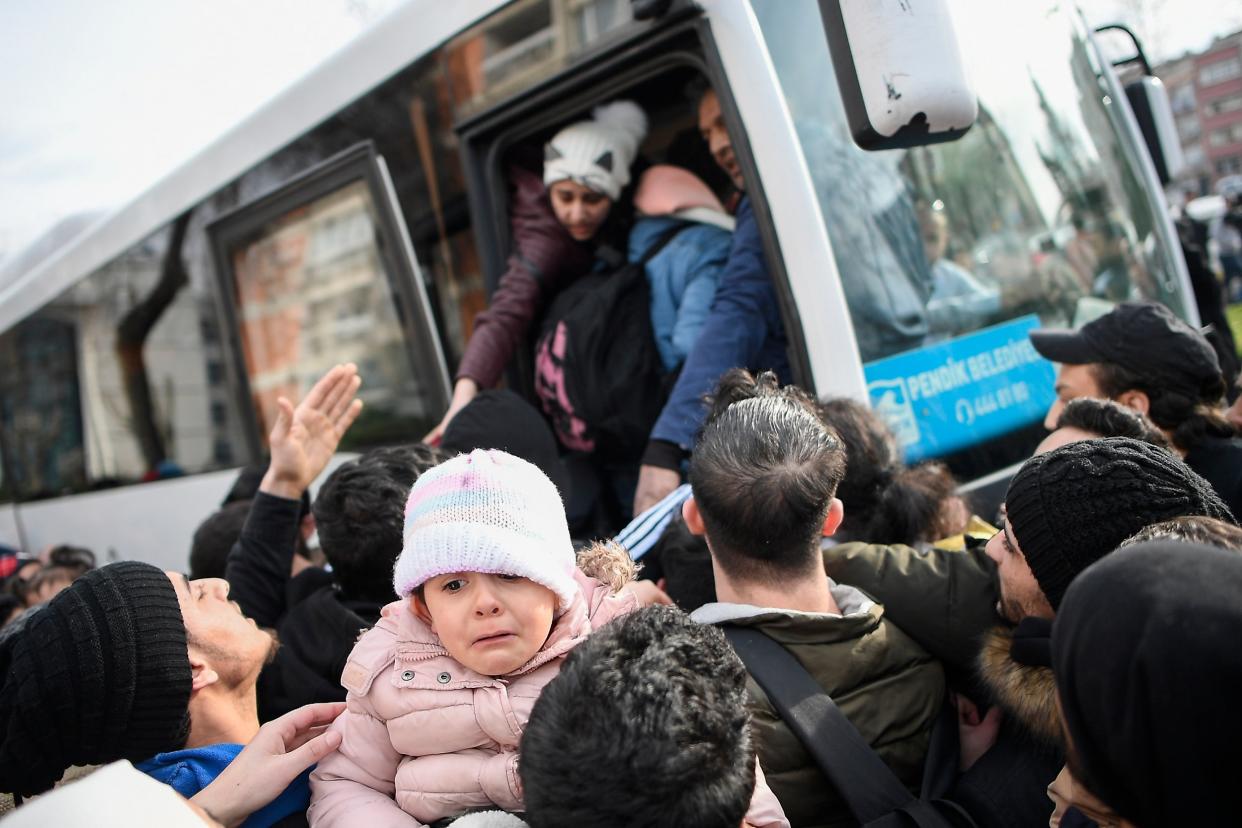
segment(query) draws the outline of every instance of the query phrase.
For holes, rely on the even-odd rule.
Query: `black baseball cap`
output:
[[[1225,386],[1217,353],[1203,334],[1176,316],[1166,306],[1153,302],[1122,302],[1111,311],[1076,330],[1062,329],[1035,329],[1028,334],[1036,351],[1051,361],[1066,364],[1114,363],[1131,372],[1151,379],[1151,384],[1197,399],[1218,396]]]

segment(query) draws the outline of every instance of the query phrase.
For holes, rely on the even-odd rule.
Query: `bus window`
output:
[[[18,500],[28,500],[215,469],[240,462],[237,420],[226,389],[210,380],[223,358],[214,336],[214,301],[205,284],[187,273],[183,260],[185,231],[194,221],[189,213],[65,291],[45,307],[0,336],[0,434],[9,488]]]
[[[227,295],[235,302],[236,334],[261,437],[271,431],[278,396],[299,400],[332,365],[349,361],[358,365],[364,409],[342,443],[344,449],[410,441],[424,432],[447,401],[447,374],[416,265],[401,254],[405,241],[395,221],[396,209],[383,211],[388,198],[381,160],[364,144],[325,162],[281,189],[222,218],[209,228]]]
[[[1025,331],[1039,325],[1074,325],[1122,299],[1152,297],[1184,313],[1182,293],[1131,147],[1121,145],[1115,104],[1108,97],[1084,31],[1068,13],[1044,2],[1014,6],[962,0],[952,6],[962,51],[979,96],[979,121],[963,138],[949,144],[879,152],[863,152],[850,138],[816,4],[810,0],[751,0],[792,115],[840,273],[872,399],[894,426],[909,458],[948,457],[961,477],[974,478],[1014,461],[1030,448],[1028,428],[1041,419],[1051,398],[1051,368],[1027,349]],[[969,399],[949,393],[959,381],[965,387],[979,370],[1002,372],[1016,365],[1010,390]],[[968,365],[970,343],[989,350],[988,364]],[[929,371],[949,368],[917,386],[907,381],[921,364]],[[985,442],[1023,433],[1022,446],[1000,448]],[[1013,346],[994,360],[991,349]]]

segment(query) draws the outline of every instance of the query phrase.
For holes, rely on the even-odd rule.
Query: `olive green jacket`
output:
[[[825,570],[831,579],[853,585],[884,605],[889,619],[957,675],[972,675],[984,637],[999,621],[995,608],[999,595],[998,577],[995,565],[980,546],[968,546],[962,550],[933,548],[925,552],[906,546],[847,543],[823,548]]]
[[[862,735],[903,782],[917,793],[931,729],[944,697],[944,678],[940,667],[929,654],[884,617],[884,609],[853,587],[833,584],[832,593],[843,615],[815,614],[737,604],[712,603],[696,610],[692,617],[704,623],[727,623],[755,628],[785,646],[827,692]],[[825,778],[812,757],[783,722],[758,684],[748,677],[748,695],[760,764],[793,827],[808,826],[839,828],[856,825],[842,797]]]

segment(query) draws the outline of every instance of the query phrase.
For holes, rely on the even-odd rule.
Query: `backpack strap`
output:
[[[880,758],[830,697],[799,662],[779,643],[757,630],[725,624],[721,628],[750,674],[764,691],[782,719],[815,760],[825,775],[845,800],[855,818],[866,827],[882,828],[913,825],[922,828],[941,828],[959,823],[944,818],[932,803],[920,801],[907,789]]]
[[[643,267],[669,244],[679,234],[696,223],[676,219],[674,224],[658,236],[636,263]]]

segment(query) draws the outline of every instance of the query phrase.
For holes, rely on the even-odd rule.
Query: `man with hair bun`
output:
[[[699,622],[752,628],[781,644],[807,670],[906,787],[918,791],[932,726],[944,697],[944,673],[928,654],[886,618],[884,608],[857,589],[824,576],[820,540],[836,532],[845,510],[835,494],[845,468],[845,452],[839,437],[825,425],[811,399],[796,386],[781,387],[771,372],[754,377],[740,369],[725,374],[716,390],[706,424],[694,452],[690,472],[691,498],[682,506],[686,527],[707,539],[718,599],[691,614]],[[845,801],[752,677],[746,684],[759,759],[793,826],[833,826],[850,824],[853,817]]]

